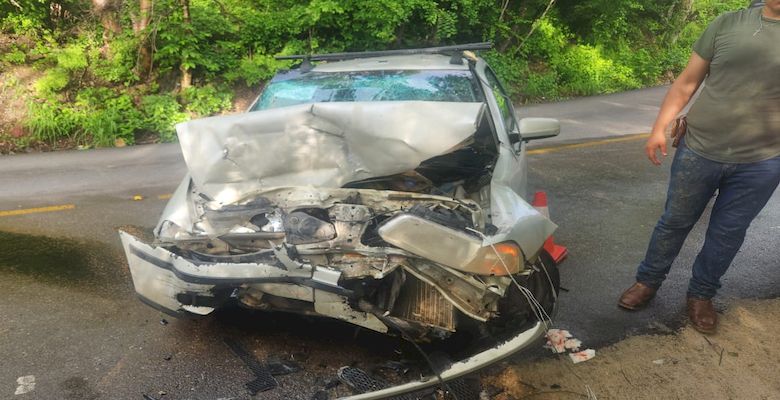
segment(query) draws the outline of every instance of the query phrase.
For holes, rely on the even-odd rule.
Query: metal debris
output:
[[[302,367],[297,363],[293,361],[268,360],[267,359],[265,363],[271,375],[276,376],[285,375],[298,372],[302,370]]]
[[[245,385],[252,396],[265,391],[276,388],[278,384],[268,368],[262,364],[248,351],[239,343],[233,339],[225,338],[224,342],[245,364],[255,376],[255,379]]]
[[[346,384],[359,393],[363,393],[381,390],[389,386],[384,382],[371,376],[364,371],[358,368],[350,366],[346,366],[339,369],[337,375],[340,381]]]

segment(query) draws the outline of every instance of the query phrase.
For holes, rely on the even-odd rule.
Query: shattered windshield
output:
[[[383,71],[331,72],[314,72],[306,73],[294,78],[272,82],[266,87],[257,103],[252,107],[252,111],[282,107],[305,103],[328,102],[400,101],[482,102],[477,85],[470,71],[458,70],[389,70]]]

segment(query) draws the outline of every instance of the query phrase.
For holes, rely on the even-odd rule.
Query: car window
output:
[[[273,81],[267,86],[251,111],[274,108],[306,103],[323,102],[386,101],[407,101],[482,102],[480,92],[477,88],[477,83],[470,71],[458,70],[389,70],[383,71],[333,72],[311,72],[288,79]]]
[[[497,78],[490,69],[486,69],[485,73],[488,83],[491,88],[497,103],[507,132],[511,133],[515,131],[515,121],[513,112],[511,99],[509,97],[503,89]]]

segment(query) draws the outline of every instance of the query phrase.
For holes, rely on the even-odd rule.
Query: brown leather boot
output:
[[[691,297],[687,297],[687,307],[689,318],[693,327],[698,331],[707,334],[715,332],[717,324],[717,314],[713,306],[711,299],[704,299]]]
[[[618,304],[622,308],[633,311],[638,310],[646,306],[650,300],[654,298],[657,290],[637,281],[623,293],[620,298]]]

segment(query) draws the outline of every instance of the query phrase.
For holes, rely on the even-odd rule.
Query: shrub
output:
[[[232,108],[232,92],[223,88],[217,88],[212,85],[207,85],[200,87],[191,87],[184,90],[181,95],[186,111],[195,116],[209,116]]]
[[[174,125],[189,119],[188,115],[181,111],[181,106],[172,95],[163,94],[161,95],[147,95],[142,98],[140,106],[143,117],[142,124],[142,129],[150,132],[159,134],[161,141],[166,142],[171,142],[176,140]]]
[[[119,138],[127,144],[134,144],[134,134],[142,125],[142,116],[133,103],[131,96],[124,94],[118,96],[105,98],[104,104],[89,104],[83,109],[84,113],[81,116],[80,127],[84,134],[91,138],[94,145],[98,147],[113,147]],[[101,93],[91,100],[98,98],[105,93]]]
[[[86,46],[82,44],[69,44],[56,53],[57,66],[65,70],[70,71],[81,70],[87,67],[88,63],[87,61]]]
[[[530,72],[524,85],[524,93],[526,97],[533,100],[552,101],[560,98],[561,94],[559,93],[560,87],[558,74],[554,71],[549,70],[544,72]]]
[[[139,78],[134,70],[135,69],[139,43],[138,39],[129,34],[115,38],[112,42],[108,52],[104,58],[97,49],[91,51],[89,57],[94,74],[99,78],[109,82],[130,85],[139,81]]]
[[[24,124],[35,139],[48,142],[54,142],[59,139],[71,136],[76,126],[76,122],[71,113],[63,111],[58,105],[47,102],[32,102],[28,104],[28,116]]]
[[[237,70],[233,71],[227,72],[225,76],[229,81],[243,80],[247,86],[253,86],[272,77],[279,69],[289,65],[289,62],[275,60],[273,56],[267,55],[255,55],[245,57],[240,60]]]
[[[26,53],[16,46],[14,47],[0,58],[0,61],[11,64],[23,64],[26,60]]]
[[[610,93],[615,91],[640,87],[640,83],[633,75],[633,71],[624,65],[619,64],[610,59],[606,58],[598,47],[577,44],[569,47],[561,54],[552,56],[552,64],[566,90],[573,95],[591,95],[599,93]]]
[[[46,71],[44,75],[36,81],[35,88],[38,94],[43,97],[48,97],[62,90],[68,85],[70,77],[68,71],[62,68],[55,67]]]

